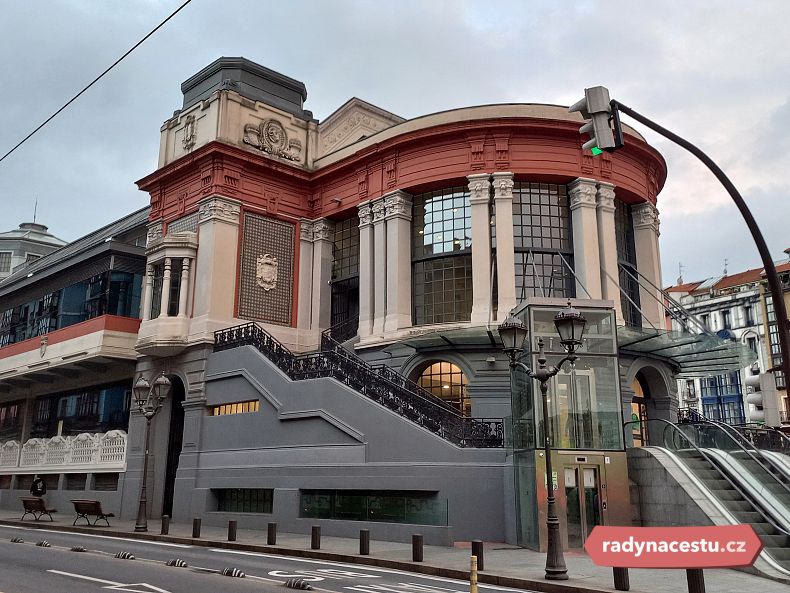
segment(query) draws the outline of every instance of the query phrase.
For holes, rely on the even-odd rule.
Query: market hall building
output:
[[[19,306],[46,302],[52,325],[4,341],[0,353],[0,408],[4,438],[0,448],[0,504],[15,509],[34,472],[47,475],[51,501],[65,509],[70,498],[98,498],[121,517],[135,517],[142,472],[145,420],[130,399],[134,381],[166,375],[173,386],[153,426],[149,471],[149,514],[219,524],[237,517],[253,528],[275,520],[283,531],[306,532],[317,523],[330,535],[352,535],[368,527],[373,538],[406,540],[418,525],[428,544],[478,539],[545,547],[545,473],[535,385],[510,369],[495,327],[512,311],[530,326],[530,345],[543,336],[551,362],[563,354],[551,319],[569,300],[588,318],[586,337],[574,370],[558,374],[550,386],[555,476],[566,546],[579,548],[594,524],[630,524],[626,447],[645,436],[622,427],[630,417],[674,419],[677,410],[676,375],[733,362],[676,356],[665,332],[656,202],[667,172],[663,157],[630,127],[623,150],[594,157],[581,149],[580,118],[562,106],[530,104],[488,105],[451,110],[407,120],[354,97],[321,122],[303,108],[307,93],[302,83],[241,58],[220,58],[183,83],[184,104],[162,127],[158,169],[137,183],[151,198],[150,206],[57,251],[0,284],[0,309],[19,322]]]

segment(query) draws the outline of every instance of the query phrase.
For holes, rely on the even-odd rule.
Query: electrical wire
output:
[[[193,0],[187,0],[158,25],[127,51],[111,65],[67,102],[31,132],[0,158],[0,163],[4,160],[41,129],[83,94],[130,54],[190,3]]]

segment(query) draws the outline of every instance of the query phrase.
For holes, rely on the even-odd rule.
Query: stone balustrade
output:
[[[39,471],[89,471],[95,468],[105,470],[109,468],[123,470],[126,463],[126,455],[127,433],[121,430],[113,430],[106,433],[84,433],[73,436],[57,436],[49,438],[31,438],[23,444],[13,440],[0,444],[0,471],[27,469]]]

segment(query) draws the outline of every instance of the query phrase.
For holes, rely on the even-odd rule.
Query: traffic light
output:
[[[581,134],[590,134],[590,139],[583,145],[582,149],[590,149],[594,155],[598,155],[604,150],[613,150],[617,148],[609,121],[612,112],[610,104],[609,90],[601,85],[585,89],[585,98],[579,101],[569,108],[569,112],[580,112],[583,118],[588,121],[579,130]]]

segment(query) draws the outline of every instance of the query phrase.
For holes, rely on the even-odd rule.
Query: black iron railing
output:
[[[255,323],[248,323],[215,332],[215,352],[247,345],[255,347],[290,378],[296,380],[331,377],[409,420],[461,447],[490,448],[504,447],[504,427],[502,418],[474,418],[466,417],[446,403],[387,367],[369,365],[354,354],[344,348],[326,332],[322,335],[322,352],[295,355]]]
[[[695,408],[685,407],[687,408],[678,408],[678,424],[690,423],[695,422],[703,422],[707,420],[704,415]]]

